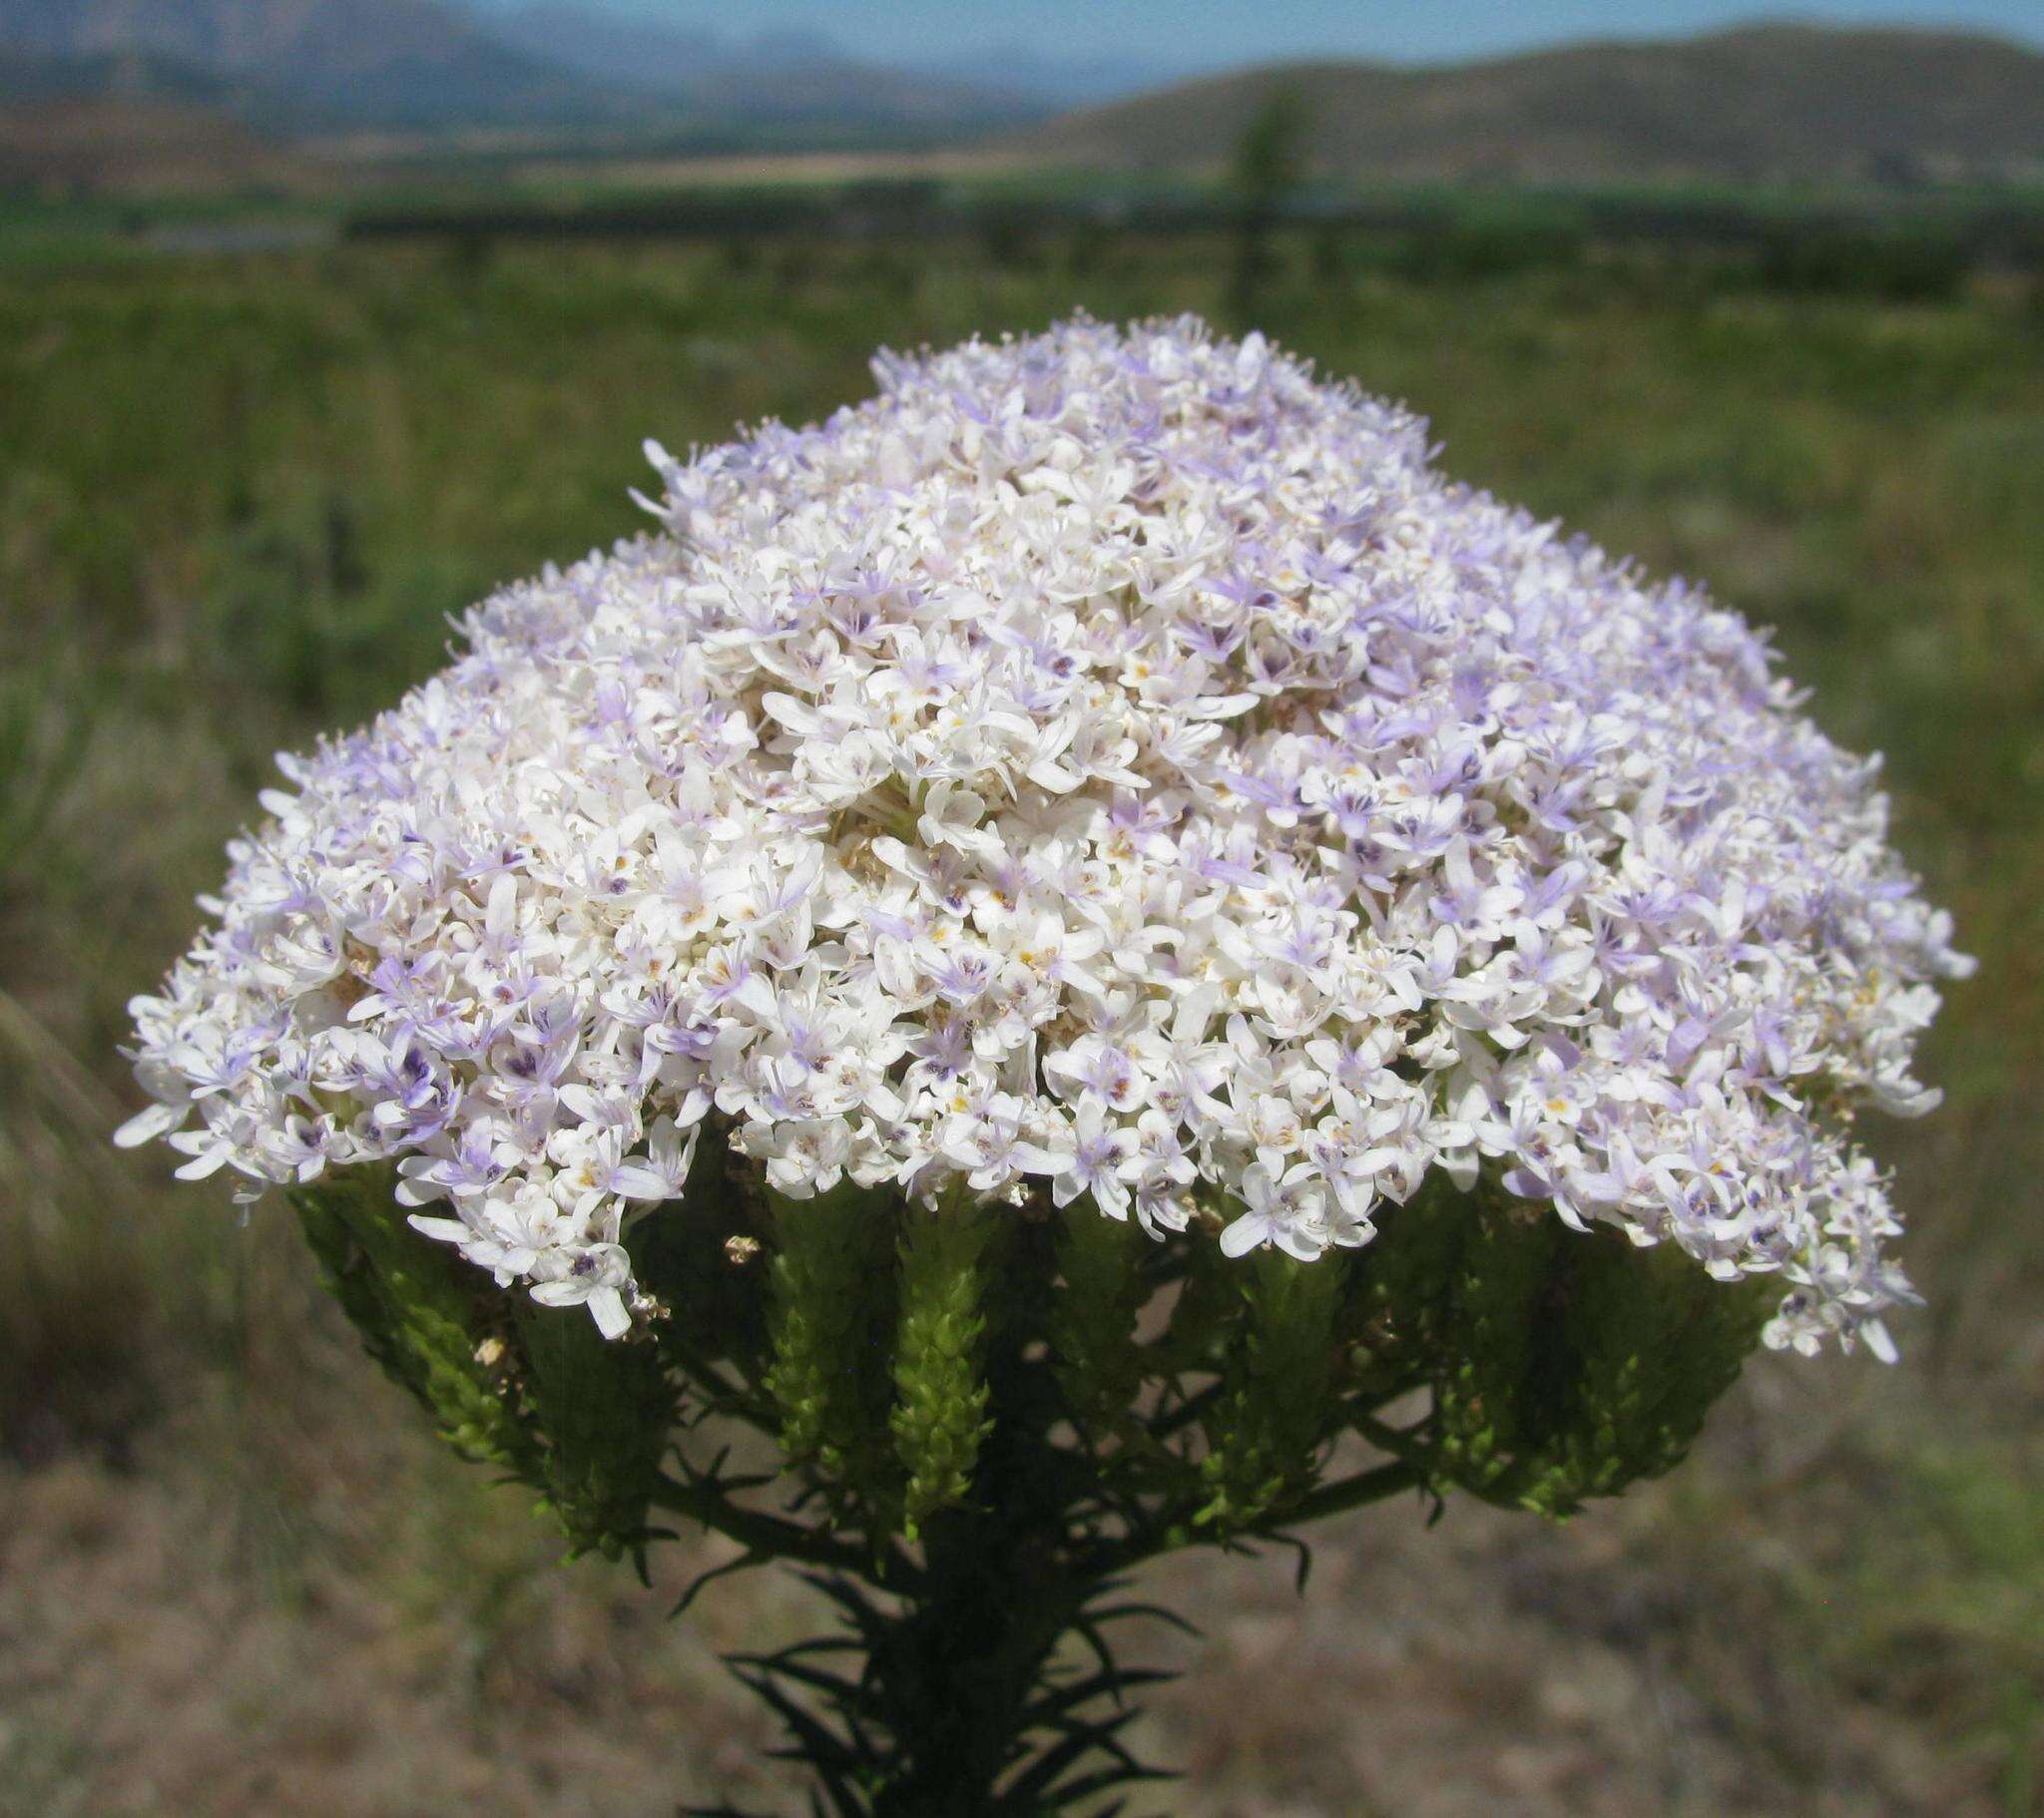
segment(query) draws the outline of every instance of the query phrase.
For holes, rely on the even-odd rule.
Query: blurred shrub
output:
[[[1235,252],[1228,293],[1229,312],[1240,326],[1250,326],[1261,294],[1273,284],[1277,273],[1272,238],[1280,211],[1304,177],[1304,153],[1311,112],[1301,93],[1292,84],[1280,83],[1272,90],[1247,125],[1235,149],[1229,177],[1238,212]]]
[[[1115,236],[1105,224],[1089,221],[1081,224],[1070,232],[1066,241],[1066,265],[1070,276],[1081,279],[1098,275]]]
[[[1397,243],[1390,262],[1397,273],[1418,282],[1485,281],[1538,270],[1575,268],[1582,260],[1586,240],[1580,227],[1557,223],[1498,220],[1450,221],[1407,236]]]
[[[819,277],[819,261],[813,243],[798,236],[784,243],[779,249],[775,263],[774,276],[776,287],[785,295],[800,295],[816,288]]]
[[[1315,281],[1322,284],[1340,283],[1349,277],[1353,263],[1352,250],[1348,236],[1337,227],[1329,226],[1320,228],[1312,235],[1310,243],[1310,268]]]
[[[922,261],[914,248],[891,239],[881,239],[873,242],[859,255],[848,274],[852,282],[862,290],[881,296],[896,304],[912,300],[919,286]]]
[[[1006,272],[1036,272],[1043,268],[1046,258],[1042,235],[1046,213],[1039,207],[1020,205],[995,205],[980,214],[980,237],[985,258],[997,269]]]
[[[471,288],[487,276],[495,262],[497,239],[483,227],[458,229],[447,237],[444,249],[445,270],[451,287],[458,292]]]
[[[448,640],[447,604],[473,595],[430,551],[416,552],[398,572],[374,567],[366,550],[361,508],[346,491],[317,489],[278,501],[227,535],[220,578],[199,609],[197,655],[202,668],[234,687],[315,721],[353,722],[386,705],[433,665]]]
[[[81,682],[52,657],[0,674],[0,891],[6,890],[17,874],[31,866],[60,799],[82,764],[92,729],[92,705]]]
[[[1790,292],[1859,295],[1899,302],[1942,302],[1955,297],[1971,271],[1971,253],[1954,237],[1928,231],[1873,231],[1839,228],[1814,231],[1784,229],[1765,241],[1758,266],[1762,280],[1770,287]]]

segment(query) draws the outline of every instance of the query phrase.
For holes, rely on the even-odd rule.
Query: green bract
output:
[[[476,1271],[407,1228],[381,1176],[331,1180],[296,1195],[302,1223],[338,1298],[377,1361],[426,1407],[451,1445],[527,1484],[556,1515],[573,1550],[635,1557],[677,1518],[698,1520],[740,1542],[745,1565],[783,1560],[810,1569],[847,1615],[845,1636],[735,1664],[787,1720],[831,1814],[1048,1814],[1148,1774],[1117,1741],[1138,1674],[1116,1664],[1101,1626],[1140,1607],[1114,1601],[1131,1569],[1173,1547],[1285,1539],[1307,1521],[1406,1492],[1421,1500],[1462,1491],[1554,1517],[1675,1465],[1760,1334],[1767,1292],[1715,1281],[1673,1246],[1640,1248],[1613,1231],[1579,1235],[1503,1196],[1438,1186],[1385,1215],[1374,1244],[1302,1264],[1273,1250],[1233,1263],[1212,1244],[1157,1244],[1081,1203],[992,1208],[956,1197],[933,1209],[876,1190],[783,1200],[707,1141],[686,1198],[631,1233],[635,1272],[664,1310],[633,1340],[610,1344],[572,1310],[512,1309]],[[773,1442],[779,1473],[737,1480],[701,1463],[740,1425]],[[1073,1631],[1095,1644],[1082,1670],[1058,1646]]]

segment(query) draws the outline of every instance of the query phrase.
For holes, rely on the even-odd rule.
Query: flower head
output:
[[[237,842],[215,924],[137,1015],[137,1075],[152,1101],[122,1137],[169,1136],[194,1176],[228,1166],[257,1185],[394,1161],[419,1227],[550,1304],[585,1303],[608,1333],[632,1316],[626,1224],[679,1194],[707,1115],[790,1196],[856,1183],[1090,1202],[1160,1233],[1225,1219],[1224,1248],[1356,1246],[1437,1167],[1690,1251],[1718,1273],[1780,1276],[1779,1344],[1867,1331],[1908,1289],[1882,1250],[1897,1228],[1881,1177],[1844,1139],[1850,1108],[1927,1109],[1910,1053],[1962,959],[1889,850],[1873,770],[1820,735],[1744,621],[1434,471],[1420,420],[1188,320],[1116,330],[1081,319],[1037,338],[878,361],[879,397],[802,430],[777,425],[662,469],[661,531],[497,595],[466,615],[467,653],[367,728],[288,761],[260,830]]]

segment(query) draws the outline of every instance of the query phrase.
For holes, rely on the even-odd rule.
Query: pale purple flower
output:
[[[716,1107],[772,1191],[802,1197],[838,1183],[1092,1204],[1168,1235],[1223,1205],[1229,1253],[1271,1243],[1301,1259],[1361,1241],[1437,1168],[1686,1250],[1717,1275],[1778,1275],[1785,1296],[1772,1343],[1889,1342],[1880,1315],[1907,1300],[1885,1181],[1850,1144],[1855,1110],[1927,1111],[1914,1050],[1965,959],[1890,850],[1875,766],[1837,750],[1799,711],[1763,639],[1690,584],[1665,584],[1436,471],[1424,422],[1188,319],[1116,329],[1079,319],[1035,338],[876,361],[880,395],[812,427],[775,426],[681,461],[649,445],[663,488],[656,533],[494,595],[464,617],[465,652],[371,726],[286,760],[191,954],[133,1011],[142,1109],[117,1139],[169,1138],[192,1178],[231,1169],[250,1191],[364,1163],[391,1165],[418,1228],[549,1304],[582,1305],[612,1334],[637,1304],[623,1233],[684,1191],[700,1124]]]

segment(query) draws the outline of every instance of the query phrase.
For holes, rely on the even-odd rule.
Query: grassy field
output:
[[[599,1565],[565,1571],[519,1499],[441,1459],[410,1408],[355,1355],[276,1214],[236,1224],[219,1189],[175,1187],[160,1155],[116,1156],[105,1136],[134,1101],[117,1055],[125,1005],[180,949],[275,751],[367,713],[440,661],[447,613],[502,580],[633,530],[643,435],[681,447],[769,413],[803,419],[866,391],[869,348],[1036,325],[1081,303],[1102,316],[1228,307],[1229,248],[1080,234],[981,250],[434,242],[207,258],[96,257],[51,240],[0,270],[0,1815],[655,1815],[686,1798],[785,1799],[764,1722],[718,1676],[717,1650],[790,1635],[810,1618],[801,1591],[753,1577],[714,1590],[687,1619]],[[1187,1818],[1445,1818],[1452,1814],[2028,1814],[2044,1807],[2044,302],[2025,278],[1921,300],[1762,285],[1668,255],[1487,273],[1301,238],[1264,275],[1259,322],[1299,351],[1432,414],[1449,467],[1714,591],[1768,625],[1836,736],[1887,753],[1900,834],[1983,965],[1949,1006],[1927,1068],[1951,1101],[1930,1123],[1875,1132],[1916,1227],[1906,1253],[1931,1305],[1901,1327],[1904,1363],[1762,1361],[1683,1475],[1559,1530],[1456,1507],[1432,1534],[1404,1508],[1328,1534],[1303,1602],[1284,1562],[1180,1561],[1159,1577],[1207,1639],[1156,1638],[1157,1659],[1195,1669],[1146,1719],[1146,1748],[1192,1773],[1155,1803]],[[716,1548],[669,1548],[663,1589]]]

